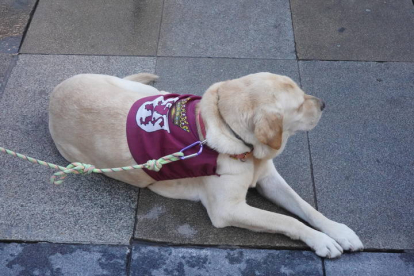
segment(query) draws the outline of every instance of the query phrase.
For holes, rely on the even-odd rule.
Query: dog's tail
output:
[[[140,73],[138,74],[130,75],[126,77],[124,77],[124,79],[132,81],[139,82],[144,84],[148,84],[158,79],[159,77],[156,75],[148,73]]]

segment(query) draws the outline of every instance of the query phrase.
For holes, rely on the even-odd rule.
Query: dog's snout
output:
[[[320,108],[322,112],[324,110],[326,105],[325,106],[325,102],[322,100],[320,100]]]

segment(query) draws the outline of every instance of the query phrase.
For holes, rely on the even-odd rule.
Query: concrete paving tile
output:
[[[0,160],[0,239],[13,240],[34,240],[60,242],[82,242],[127,244],[133,233],[138,189],[100,175],[76,176],[71,174],[63,184],[56,186],[49,183],[49,178],[53,171],[47,168],[39,166],[2,154]],[[154,58],[63,56],[29,55],[20,55],[16,67],[13,69],[0,103],[0,145],[24,154],[50,162],[62,165],[69,164],[59,154],[53,143],[48,130],[48,102],[49,94],[55,86],[65,79],[79,73],[104,73],[112,75],[123,76],[139,72],[154,72],[155,62]]]
[[[256,1],[250,0],[238,1],[234,0],[226,1],[180,0],[182,1],[165,1],[158,52],[160,56],[221,57],[256,58],[296,59],[289,2],[282,0],[266,0]]]
[[[200,202],[170,199],[158,195],[146,189],[140,192],[137,222],[137,227],[135,233],[135,238],[145,240],[178,244],[213,245],[236,245],[262,247],[266,248],[271,247],[281,247],[306,248],[306,245],[298,241],[294,241],[282,235],[263,233],[259,233],[235,227],[229,227],[218,229],[213,226],[205,209]],[[248,204],[258,208],[283,214],[289,214],[289,213],[274,205],[260,196],[254,189],[248,193],[247,200]]]
[[[155,55],[162,12],[162,0],[145,1],[123,0],[114,1],[106,0],[91,0],[87,1],[79,0],[66,1],[62,0],[41,0],[35,13],[21,50],[22,53],[70,54],[129,55]]]
[[[77,275],[87,276],[98,275],[126,276],[126,264],[128,249],[126,246],[88,245],[71,245],[40,243],[33,244],[9,243],[0,243],[0,270],[2,276],[39,275],[45,276],[52,275],[70,276]]]
[[[30,18],[30,15],[37,1],[35,0],[2,0],[0,3],[0,53],[17,53],[19,49],[22,38],[27,25]]]
[[[207,88],[216,82],[241,77],[249,74],[261,72],[269,72],[288,76],[299,84],[299,78],[297,62],[293,60],[268,60],[246,59],[210,58],[185,58],[157,57],[156,74],[160,77],[155,84],[158,89],[176,93],[187,93],[201,95],[207,90]]]
[[[414,39],[412,28],[414,24],[413,7],[412,0],[390,1],[365,0],[359,1],[314,0],[292,0],[291,3],[293,23],[294,27],[296,48],[299,59],[328,60],[353,60],[376,61],[414,61],[414,50],[412,46]]]
[[[220,244],[265,246],[281,246],[304,247],[305,245],[296,241],[292,241],[284,236],[252,232],[236,228],[217,229],[213,227],[207,214],[201,203],[181,200],[174,200],[161,197],[148,190],[142,190],[140,196],[138,211],[138,221],[135,237],[141,239],[179,243],[202,244]],[[297,66],[296,61],[242,60],[229,59],[165,58],[158,58],[156,72],[160,77],[159,81],[154,85],[159,89],[171,92],[190,93],[201,95],[209,86],[215,82],[242,76],[251,73],[262,71],[268,71],[281,74],[285,74],[298,81]],[[286,180],[305,200],[314,206],[307,141],[305,133],[301,133],[291,138],[284,152],[281,156],[275,159],[275,163],[280,173]],[[286,212],[267,201],[255,192],[250,192],[247,200],[251,205],[268,210],[286,214]]]
[[[322,268],[322,262],[316,255],[308,251],[290,251],[284,250],[280,251],[272,250],[244,249],[195,248],[185,247],[165,247],[154,245],[137,243],[133,245],[131,268],[131,276],[158,275],[264,275],[323,275]]]
[[[411,228],[414,223],[414,210],[411,205],[414,194],[414,186],[412,185],[414,148],[410,145],[414,143],[414,105],[414,64],[410,63],[325,62],[300,62],[302,84],[305,90],[312,91],[326,102],[326,111],[318,127],[310,133],[310,141],[318,205],[321,212],[333,219],[347,224],[357,232],[366,248],[377,249],[414,249],[414,233]]]
[[[6,80],[6,75],[12,62],[13,58],[13,56],[8,54],[1,54],[0,52],[0,99],[1,97],[2,91],[3,91]]]
[[[400,253],[359,253],[355,254],[346,254],[341,256],[341,258],[334,260],[325,259],[325,264],[326,276],[387,276],[391,275],[408,276],[414,275],[414,254]]]

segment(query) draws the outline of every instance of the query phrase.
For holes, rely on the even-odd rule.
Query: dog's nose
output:
[[[322,100],[320,100],[320,108],[322,112],[324,110],[326,105],[325,106],[325,102]]]

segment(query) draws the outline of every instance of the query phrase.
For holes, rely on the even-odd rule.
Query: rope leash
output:
[[[53,174],[50,179],[50,182],[57,185],[62,183],[64,181],[68,174],[80,174],[103,173],[126,171],[144,168],[158,172],[161,169],[163,165],[180,160],[185,159],[184,152],[188,147],[180,151],[163,157],[156,160],[148,160],[145,164],[122,167],[112,168],[98,169],[92,165],[78,162],[70,163],[67,167],[63,167],[58,165],[40,160],[0,147],[0,151],[9,155],[17,157],[21,159],[26,160],[32,163],[41,165],[46,166],[53,169],[61,170]]]

